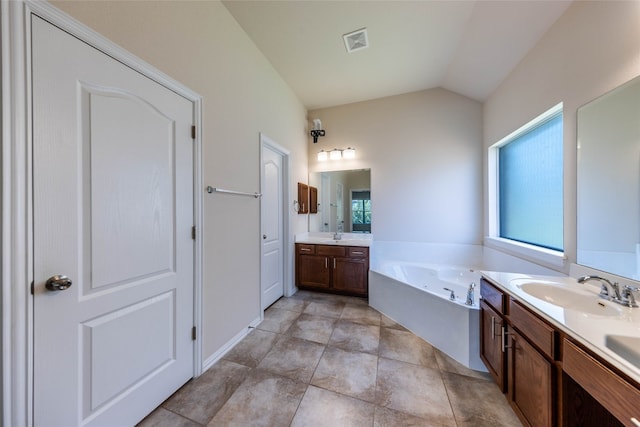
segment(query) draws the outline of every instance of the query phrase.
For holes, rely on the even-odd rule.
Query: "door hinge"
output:
[[[193,125],[191,127],[191,138],[194,139],[196,138],[196,127],[197,126]]]
[[[197,340],[196,339],[196,327],[194,327],[196,326],[192,327],[192,331],[191,336],[193,341]]]
[[[32,281],[30,285],[30,289],[31,295],[34,295],[34,282]]]
[[[192,226],[191,232],[191,236],[194,241],[196,238],[196,227],[194,226]]]

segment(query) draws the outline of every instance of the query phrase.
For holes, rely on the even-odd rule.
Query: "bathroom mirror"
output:
[[[578,185],[577,226],[577,263],[582,265],[636,280],[640,279],[640,76],[578,109],[577,118],[578,160],[577,181]]]
[[[315,172],[309,174],[309,186],[317,188],[317,214],[309,215],[309,232],[328,232],[371,233],[370,169],[360,169],[358,170],[349,170],[325,172]]]

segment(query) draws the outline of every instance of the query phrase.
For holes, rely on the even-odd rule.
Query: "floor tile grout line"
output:
[[[293,424],[293,421],[298,412],[303,401],[309,389],[309,384],[307,384],[304,392],[302,395],[302,396],[299,401],[295,411],[293,413],[290,421],[289,422],[289,427]]]
[[[178,413],[171,409],[160,405],[159,407],[180,417],[190,421],[198,425],[199,426],[206,427],[213,417],[210,418],[207,422],[208,423],[203,424],[186,416],[182,414]]]
[[[436,363],[437,363],[439,367],[440,377],[443,384],[447,398],[447,400],[451,409],[451,413],[452,413],[455,425],[457,426],[459,425],[458,420],[458,415],[457,417],[456,412],[454,409],[449,389],[445,380],[445,376],[444,373],[449,371],[444,371],[441,367],[436,357]]]

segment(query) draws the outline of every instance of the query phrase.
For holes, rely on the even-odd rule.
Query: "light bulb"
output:
[[[355,149],[348,147],[347,149],[343,150],[342,155],[343,158],[347,159],[351,159],[355,158]]]

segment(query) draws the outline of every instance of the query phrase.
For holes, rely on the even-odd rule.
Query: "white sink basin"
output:
[[[610,349],[640,369],[640,337],[613,335],[607,335],[605,339],[605,345]]]
[[[538,299],[557,306],[590,314],[605,316],[617,316],[621,314],[620,309],[612,306],[605,302],[595,294],[589,292],[578,287],[575,288],[565,284],[559,284],[550,282],[525,280],[520,279],[512,281],[512,284],[534,298]]]

